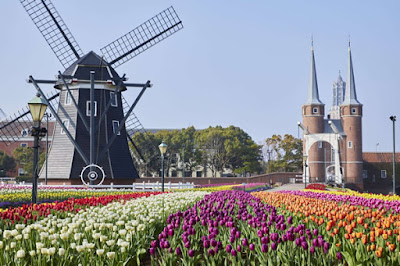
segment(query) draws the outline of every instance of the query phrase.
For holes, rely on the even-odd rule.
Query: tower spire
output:
[[[346,87],[345,94],[345,98],[342,104],[343,105],[353,104],[354,105],[360,105],[360,103],[357,99],[354,76],[352,58],[351,54],[350,39],[349,41],[349,45],[348,49],[349,53],[348,65],[347,74]]]
[[[311,64],[310,77],[308,89],[308,95],[307,100],[305,104],[317,104],[321,105],[324,104],[320,101],[318,88],[316,71],[314,54],[313,39],[312,37],[311,42]]]

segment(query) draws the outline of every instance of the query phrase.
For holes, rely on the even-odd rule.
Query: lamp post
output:
[[[32,202],[33,204],[37,203],[37,190],[38,168],[38,155],[39,141],[39,137],[43,136],[43,132],[44,134],[48,130],[40,128],[40,124],[43,117],[46,111],[47,105],[43,98],[42,99],[38,93],[36,97],[31,100],[28,104],[30,111],[34,124],[32,128],[32,133],[31,133],[34,138],[34,144],[33,165],[32,188]]]
[[[308,165],[307,163],[308,155],[304,154],[306,155],[303,155],[304,169],[304,177],[305,189],[307,186],[307,169]]]
[[[162,141],[162,143],[158,146],[161,154],[161,162],[162,178],[162,192],[164,192],[164,154],[165,154],[167,149],[167,145]]]
[[[47,185],[48,169],[48,132],[49,132],[48,128],[49,124],[49,117],[50,119],[52,117],[51,113],[45,113],[44,115],[46,118],[46,127],[47,131],[46,136],[46,145],[45,162],[45,185]]]
[[[390,116],[390,119],[393,123],[393,177],[392,175],[393,181],[393,195],[397,194],[396,193],[395,188],[395,128],[396,116]]]

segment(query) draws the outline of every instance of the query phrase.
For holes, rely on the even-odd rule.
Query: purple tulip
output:
[[[267,251],[268,253],[268,245],[266,244],[262,244],[261,248],[262,252],[266,253]]]
[[[271,243],[271,248],[272,250],[276,250],[277,248],[277,244],[274,242]]]
[[[168,235],[171,236],[175,235],[174,234],[174,230],[173,229],[169,229],[168,231]]]
[[[338,260],[342,260],[342,256],[341,252],[337,252],[336,256]]]
[[[231,251],[231,255],[235,257],[237,254],[236,250],[232,249]]]
[[[210,244],[211,243],[207,240],[206,239],[203,243],[203,247],[206,249],[209,248]]]
[[[153,248],[150,248],[149,252],[150,250],[150,255],[153,255],[151,256],[155,255],[156,249],[152,247]]]
[[[243,246],[248,246],[248,240],[245,238],[243,238],[242,241]]]
[[[175,253],[176,251],[176,255],[180,256],[182,253],[181,248],[179,247],[177,247]]]
[[[195,251],[191,249],[188,251],[188,255],[191,257],[193,257],[195,255]]]
[[[163,247],[165,248],[169,248],[170,246],[169,242],[167,240],[163,242]]]
[[[231,244],[232,243],[235,241],[235,236],[230,236],[229,240]]]
[[[241,246],[239,245],[237,245],[237,251],[240,252],[241,252]]]
[[[210,256],[214,256],[215,254],[215,253],[214,249],[210,249],[209,248],[208,253]]]
[[[306,242],[302,242],[301,244],[304,250],[307,250],[308,248],[308,243]]]
[[[315,248],[316,247],[312,246],[310,248],[310,253],[314,254],[313,253],[315,252]]]
[[[217,245],[217,241],[215,239],[211,239],[210,243],[212,245],[210,246],[216,247]]]
[[[293,217],[291,216],[290,215],[287,219],[287,223],[290,224],[294,223],[293,222]]]
[[[250,250],[254,251],[255,249],[255,245],[254,244],[250,244],[249,246]]]
[[[231,252],[232,248],[232,246],[228,244],[226,247],[226,251],[229,252]]]
[[[317,239],[313,239],[312,242],[312,243],[314,247],[318,247],[318,240]]]
[[[301,245],[301,241],[300,238],[296,238],[295,242],[296,246],[300,246]]]
[[[185,248],[189,248],[190,247],[190,243],[189,239],[186,243],[185,241],[184,244]]]
[[[313,232],[314,235],[318,235],[318,229],[314,229]]]
[[[158,244],[158,241],[157,240],[153,240],[152,242],[151,240],[151,247],[156,248]]]
[[[171,247],[168,249],[169,253],[173,253],[174,252],[172,248]]]

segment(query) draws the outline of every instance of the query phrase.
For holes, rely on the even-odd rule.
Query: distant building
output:
[[[345,95],[346,82],[344,82],[339,71],[339,75],[337,81],[333,83],[332,100],[332,105],[329,112],[328,117],[332,119],[340,119],[340,105],[343,103]]]
[[[393,191],[393,152],[363,152],[363,174],[364,190],[369,192],[376,193],[382,193],[386,194]],[[395,153],[396,171],[396,176],[400,176],[400,153]],[[396,182],[396,186],[398,189],[400,180],[397,177]],[[400,193],[398,190],[396,194]]]

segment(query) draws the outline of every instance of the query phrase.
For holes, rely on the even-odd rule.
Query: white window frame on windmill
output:
[[[111,91],[110,94],[110,96],[111,106],[116,107],[118,107],[117,94],[115,92]]]
[[[67,89],[66,94],[65,101],[65,105],[71,105],[72,103],[72,97],[70,93],[69,93]]]
[[[120,123],[118,120],[112,120],[112,126],[114,135],[117,131],[119,127]],[[119,130],[117,134],[117,135],[121,135]]]
[[[357,109],[355,108],[351,108],[351,112],[352,114],[356,114],[357,113]]]
[[[69,121],[70,120],[66,119],[62,121],[63,124],[68,131],[69,128]],[[66,134],[66,132],[65,132],[63,127],[61,127],[61,134]]]
[[[86,104],[86,115],[89,116],[91,115],[90,102],[92,101],[87,101]],[[97,116],[97,101],[94,101],[94,116]]]
[[[314,115],[315,114],[318,114],[319,112],[318,107],[313,107],[312,111]]]

